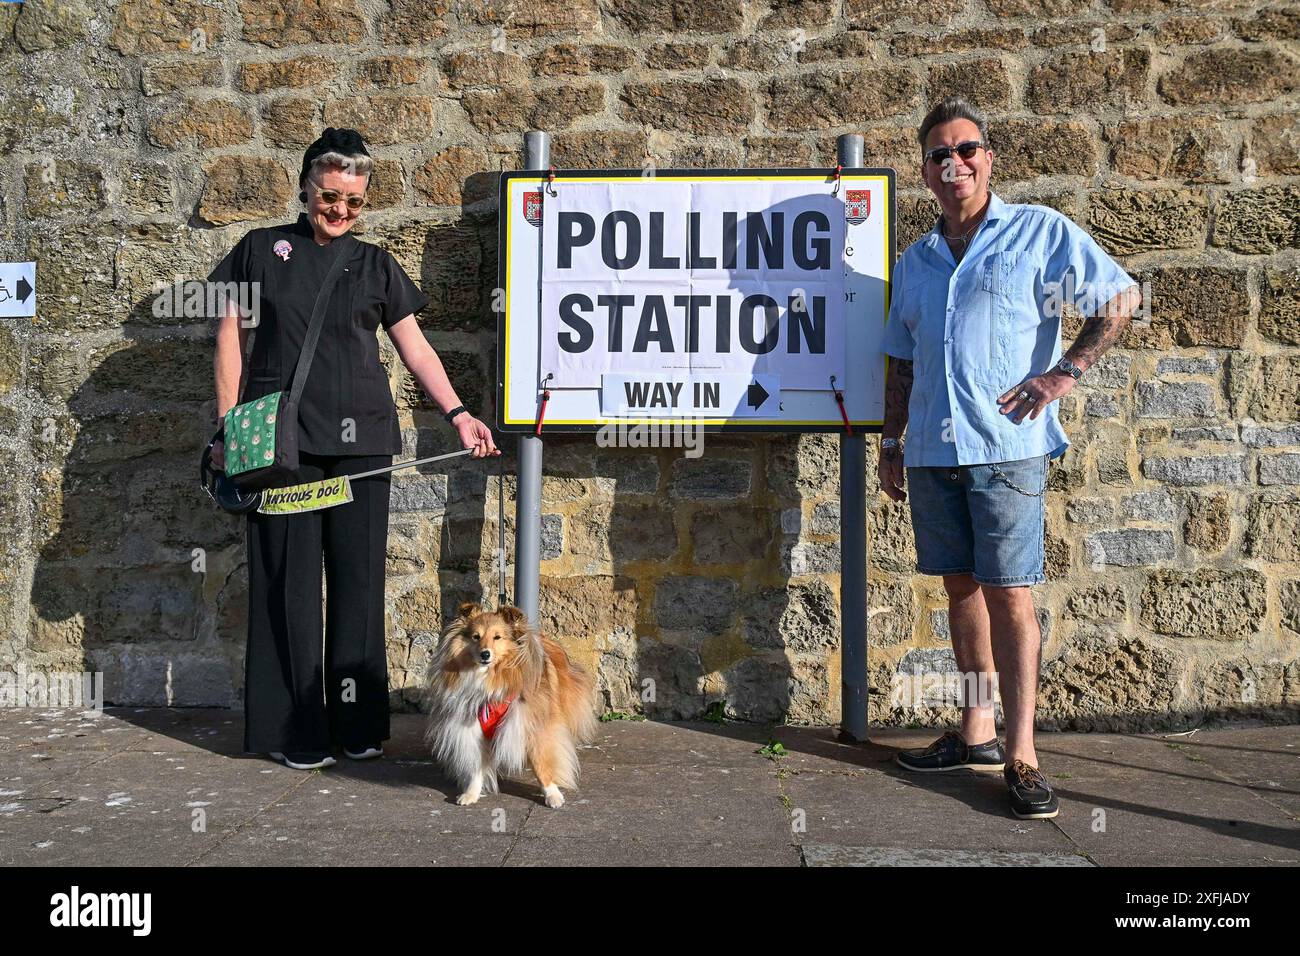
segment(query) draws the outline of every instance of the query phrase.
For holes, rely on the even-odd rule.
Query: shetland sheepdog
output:
[[[461,791],[455,802],[463,806],[475,803],[484,791],[497,792],[497,774],[512,775],[529,765],[541,783],[546,805],[556,809],[565,803],[561,789],[575,789],[580,769],[575,743],[589,741],[596,733],[592,677],[570,660],[562,647],[530,626],[520,609],[507,606],[488,612],[469,602],[459,607],[459,616],[446,628],[430,663],[429,682],[430,719],[425,738],[436,760],[454,777]]]

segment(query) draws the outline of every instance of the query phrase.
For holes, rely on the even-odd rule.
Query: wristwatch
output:
[[[1063,357],[1054,367],[1057,370],[1070,375],[1073,379],[1077,380],[1081,378],[1083,370]]]
[[[468,411],[466,407],[462,405],[459,405],[446,413],[443,417],[446,422],[450,425],[455,417],[461,413]]]
[[[884,450],[897,449],[901,447],[901,440],[898,438],[891,437],[881,438],[881,443],[880,447]]]

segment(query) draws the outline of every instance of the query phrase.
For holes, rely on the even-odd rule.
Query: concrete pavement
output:
[[[878,729],[867,746],[839,745],[832,729],[611,720],[601,724],[598,739],[582,751],[583,785],[560,810],[547,809],[534,782],[513,782],[469,809],[454,805],[454,789],[421,745],[424,717],[396,714],[384,759],[303,773],[242,752],[242,714],[227,710],[110,708],[101,713],[0,709],[0,863],[7,865],[593,865],[1275,865],[1300,865],[1300,727],[1236,726],[1181,735],[1043,734],[1037,743],[1042,766],[1061,794],[1062,813],[1053,821],[1018,821],[1010,815],[1000,775],[963,773],[909,775],[891,762],[896,749],[927,744],[938,731]],[[772,738],[786,749],[783,757],[758,753]]]

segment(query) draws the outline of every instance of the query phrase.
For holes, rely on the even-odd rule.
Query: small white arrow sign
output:
[[[35,262],[24,262],[22,263],[0,263],[0,317],[31,317],[35,315],[36,302],[35,279]]]

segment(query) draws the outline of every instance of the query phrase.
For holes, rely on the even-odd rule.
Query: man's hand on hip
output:
[[[1053,369],[1041,375],[1031,378],[1008,390],[997,399],[1001,414],[1010,415],[1013,422],[1019,424],[1027,413],[1030,420],[1036,419],[1044,410],[1046,406],[1068,393],[1075,386],[1075,379],[1070,375]]]

